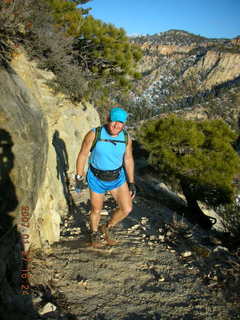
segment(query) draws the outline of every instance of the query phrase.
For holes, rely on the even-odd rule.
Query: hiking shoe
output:
[[[99,231],[94,231],[90,233],[90,239],[92,247],[97,248],[99,248],[103,246],[103,243],[101,241],[101,235]]]
[[[103,232],[104,239],[107,243],[108,245],[112,246],[118,244],[119,242],[110,238],[112,238],[112,232],[111,234],[112,229],[110,229],[106,224],[104,225],[99,226],[99,230],[102,234]]]

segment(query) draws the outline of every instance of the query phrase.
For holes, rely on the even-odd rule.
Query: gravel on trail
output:
[[[35,307],[41,310],[50,301],[57,309],[42,315],[40,319],[83,320],[120,320],[195,319],[199,320],[214,319],[235,319],[231,312],[231,308],[225,300],[221,293],[204,284],[201,272],[194,263],[191,250],[189,252],[181,239],[175,242],[175,246],[171,246],[170,240],[173,235],[173,231],[166,231],[166,222],[163,217],[176,224],[180,223],[170,210],[156,202],[147,200],[138,195],[134,201],[134,210],[127,218],[114,228],[114,234],[119,243],[115,246],[105,246],[99,250],[88,245],[87,232],[90,206],[88,189],[84,189],[79,195],[73,191],[71,195],[75,204],[71,214],[67,215],[62,223],[61,241],[46,249],[45,257],[35,255],[32,264],[32,285],[35,290],[35,296],[33,300]],[[107,194],[101,222],[102,224],[108,219],[115,204],[112,198]],[[39,294],[39,287],[49,291]]]

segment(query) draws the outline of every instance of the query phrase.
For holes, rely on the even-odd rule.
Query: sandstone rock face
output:
[[[47,85],[47,81],[53,78],[54,74],[39,69],[34,61],[29,61],[23,51],[20,49],[8,70],[2,69],[0,75],[1,98],[0,105],[0,127],[6,130],[11,135],[14,145],[12,149],[14,156],[14,166],[11,173],[12,182],[16,189],[16,196],[18,200],[18,205],[11,213],[14,217],[14,221],[18,226],[21,233],[29,234],[29,241],[26,245],[26,249],[30,247],[43,247],[46,242],[50,244],[59,240],[61,216],[67,214],[66,187],[66,173],[74,173],[76,160],[84,136],[91,128],[99,125],[99,118],[95,109],[89,103],[73,105],[63,94],[55,94]],[[21,226],[21,209],[24,205],[29,207],[29,226]]]
[[[240,44],[240,37],[236,37],[236,38],[232,40],[232,43],[237,46],[239,46]]]
[[[22,231],[28,246],[30,235],[30,225],[28,224],[30,216],[34,211],[45,176],[48,144],[47,133],[48,129],[46,120],[40,108],[39,103],[27,89],[23,81],[11,67],[0,68],[0,91],[1,95],[0,104],[0,240],[0,274],[1,287],[0,292],[0,314],[6,313],[6,306],[11,305],[22,307],[21,296],[15,289],[20,288],[21,280],[22,260],[21,252],[23,249],[20,239],[20,235],[17,226],[26,225]]]
[[[136,82],[132,91],[132,101],[142,112],[135,112],[137,119],[144,120],[150,117],[164,113],[172,112],[185,113],[191,110],[194,114],[189,118],[208,119],[213,119],[220,118],[227,122],[232,128],[236,128],[239,115],[239,102],[240,96],[239,92],[240,78],[240,53],[237,38],[233,40],[227,39],[209,39],[194,35],[183,31],[175,30],[170,30],[167,32],[161,33],[150,36],[149,35],[132,38],[132,41],[143,49],[143,56],[141,60],[138,64],[138,71],[142,73],[142,79]]]
[[[62,95],[53,93],[45,82],[53,77],[53,73],[39,70],[33,61],[29,61],[23,51],[19,50],[11,65],[0,68],[0,192],[0,280],[1,284],[0,295],[0,311],[1,315],[14,306],[18,309],[31,314],[31,298],[21,291],[23,278],[28,275],[26,259],[22,252],[30,248],[44,248],[46,244],[51,244],[59,240],[60,234],[60,224],[62,215],[67,214],[66,187],[66,173],[75,172],[75,163],[84,135],[92,127],[99,125],[98,114],[89,103],[73,105]]]
[[[185,46],[169,45],[160,44],[162,45],[154,45],[150,43],[152,42],[146,42],[142,45],[142,49],[147,49],[155,51],[163,55],[170,55],[176,53],[185,53],[190,51],[196,46],[194,45],[189,46]]]
[[[210,89],[214,86],[234,79],[240,76],[240,53],[223,52],[214,50],[209,50],[195,63],[186,69],[182,76],[185,79],[192,75],[193,76],[197,74],[202,74],[202,81],[200,86],[198,86],[198,90]],[[177,69],[177,65],[183,58],[183,53],[188,54],[193,49],[197,47],[193,45],[189,46],[163,45],[154,45],[147,42],[141,45],[142,49],[148,49],[151,54],[144,55],[139,66],[139,71],[143,72],[151,70],[148,77],[148,81],[158,81],[159,74],[167,78],[166,68],[172,67]],[[160,53],[162,56],[160,60],[159,56]]]
[[[228,53],[224,53],[213,51],[208,51],[205,56],[201,59],[199,61],[196,65],[190,68],[185,72],[184,77],[185,77],[191,74],[201,73],[205,73],[206,77],[199,88],[199,90],[204,89],[209,89],[216,85],[239,77],[240,73],[240,54]]]
[[[47,137],[47,123],[40,108],[39,103],[27,89],[24,83],[14,70],[9,67],[8,69],[4,68],[0,69],[0,88],[1,92],[0,109],[1,145],[3,149],[5,144],[9,142],[9,150],[4,151],[6,159],[2,159],[1,164],[7,161],[9,162],[9,170],[5,173],[8,175],[15,187],[15,197],[19,203],[19,207],[22,205],[28,206],[30,211],[33,211],[38,198],[39,189],[44,179],[44,168],[46,167],[48,142]],[[17,211],[11,214],[14,218],[15,224],[18,220]],[[3,185],[2,187],[4,190],[4,181],[2,181]],[[12,148],[10,144],[13,143]]]

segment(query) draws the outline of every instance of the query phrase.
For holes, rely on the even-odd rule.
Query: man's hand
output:
[[[128,185],[130,193],[132,200],[136,195],[136,187],[134,183],[128,183]]]
[[[83,187],[83,183],[84,177],[79,175],[75,175],[75,190],[77,193],[81,193],[80,192]]]

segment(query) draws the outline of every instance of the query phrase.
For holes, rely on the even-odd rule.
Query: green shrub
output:
[[[204,202],[210,206],[214,207],[222,204],[231,203],[234,197],[236,191],[233,184],[234,177],[239,173],[240,167],[239,156],[232,146],[236,138],[236,134],[221,120],[192,121],[179,118],[175,116],[170,116],[165,118],[149,121],[142,126],[138,133],[138,139],[149,153],[149,163],[156,168],[159,172],[172,186],[176,185],[180,187],[188,203],[188,206],[192,214],[202,226],[210,227],[197,203],[197,200]]]

